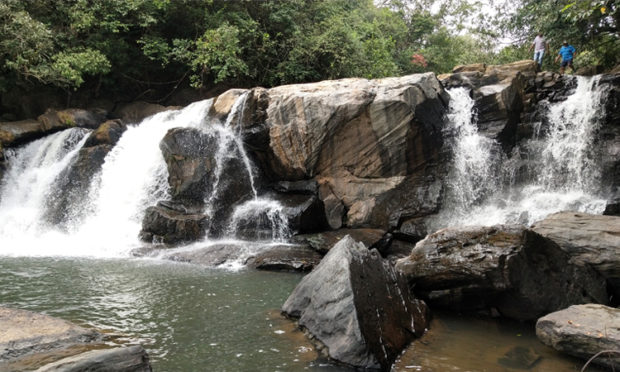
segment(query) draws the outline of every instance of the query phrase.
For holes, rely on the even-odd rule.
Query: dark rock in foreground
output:
[[[176,244],[186,242],[195,241],[205,236],[208,217],[198,211],[191,211],[174,209],[174,205],[165,202],[161,202],[156,206],[147,208],[143,220],[140,238],[145,241],[169,244]]]
[[[35,368],[39,371],[61,371],[65,372],[98,371],[146,372],[151,370],[148,356],[142,346],[137,345],[128,347],[112,348],[108,345],[104,344],[105,336],[91,329],[83,328],[66,321],[45,315],[23,310],[19,310],[0,307],[0,371],[17,371],[31,370]]]
[[[608,301],[605,280],[591,268],[570,264],[570,257],[553,242],[521,226],[499,225],[491,227],[469,227],[444,229],[430,235],[416,245],[409,257],[398,261],[397,268],[405,274],[414,288],[414,292],[434,305],[453,309],[499,311],[503,316],[519,320],[533,320],[545,314],[562,309],[570,305],[595,302],[604,304]]]
[[[331,249],[314,271],[307,275],[295,289],[283,306],[282,311],[289,316],[299,319],[298,324],[307,330],[317,341],[325,346],[329,357],[344,363],[361,368],[378,368],[388,370],[396,358],[407,344],[424,333],[428,323],[426,305],[410,295],[405,278],[394,270],[379,254],[376,250],[370,251],[361,243],[355,242],[350,236],[346,236]]]
[[[618,352],[620,348],[620,309],[594,304],[575,305],[563,310],[552,313],[538,320],[536,326],[537,337],[544,343],[559,351],[585,359],[589,358],[602,351],[608,350]],[[596,358],[591,362],[611,368],[620,367],[620,355],[616,353],[605,353]]]
[[[560,248],[570,256],[571,262],[580,265],[588,265],[592,267],[608,280],[612,288],[614,296],[620,298],[620,216],[604,216],[573,212],[561,212],[550,215],[542,221],[536,223],[532,228],[536,232],[558,244]]]

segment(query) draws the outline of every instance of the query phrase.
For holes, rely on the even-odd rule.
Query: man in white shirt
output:
[[[529,49],[530,52],[534,48],[534,59],[538,64],[539,71],[541,69],[544,55],[546,50],[548,49],[548,45],[545,39],[542,34],[542,32],[538,32],[538,33]]]

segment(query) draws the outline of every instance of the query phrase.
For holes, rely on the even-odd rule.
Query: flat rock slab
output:
[[[12,309],[0,307],[0,372],[30,371],[35,370],[41,372],[79,372],[83,371],[98,372],[108,371],[123,372],[147,372],[151,371],[148,355],[141,345],[137,345],[125,347],[111,348],[102,334],[94,330],[81,327],[64,320],[45,315],[24,310]]]
[[[149,358],[142,346],[137,345],[128,347],[110,349],[94,350],[59,360],[38,369],[37,372],[81,372],[85,371],[92,372],[106,372],[110,371],[121,372],[148,372],[152,371],[149,361]]]
[[[23,310],[12,309],[0,307],[0,363],[28,354],[44,352],[54,349],[61,349],[75,344],[92,342],[101,339],[100,334],[93,330],[83,328],[66,321],[45,315]]]
[[[605,350],[620,351],[620,309],[596,304],[573,305],[566,309],[549,314],[539,319],[536,324],[536,334],[541,341],[559,351],[585,359],[588,359],[600,352]],[[591,362],[608,367],[620,367],[620,355],[614,353],[602,355],[596,358]]]

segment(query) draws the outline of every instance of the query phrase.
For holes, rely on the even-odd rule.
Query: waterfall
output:
[[[210,212],[211,205],[220,197],[219,183],[225,176],[231,182],[249,181],[252,199],[237,206],[229,222],[228,235],[223,238],[229,243],[237,239],[238,231],[250,216],[266,216],[268,221],[260,225],[268,226],[269,233],[260,238],[282,240],[288,236],[285,217],[281,214],[283,208],[278,202],[259,196],[255,184],[255,174],[241,137],[241,118],[247,97],[246,93],[237,98],[225,123],[208,116],[213,100],[207,100],[194,103],[180,110],[162,112],[145,119],[140,123],[129,125],[117,143],[106,156],[99,172],[93,177],[85,199],[68,207],[69,222],[63,227],[49,225],[44,217],[50,198],[64,190],[55,190],[57,180],[76,158],[90,130],[76,128],[57,133],[19,148],[6,151],[9,166],[0,189],[0,255],[116,257],[128,256],[131,250],[144,245],[138,238],[145,209],[169,197],[168,172],[159,144],[169,129],[182,127],[195,128],[217,139],[215,171],[216,175],[213,191],[205,197],[206,213]],[[226,164],[233,158],[240,162],[248,177],[227,174]]]
[[[530,225],[552,213],[563,210],[575,210],[599,215],[604,210],[606,201],[598,194],[600,185],[600,168],[595,146],[596,134],[604,105],[602,99],[603,92],[598,83],[598,78],[577,77],[577,89],[566,100],[542,107],[546,110],[546,120],[538,124],[534,137],[515,148],[508,158],[502,154],[497,143],[481,135],[467,118],[472,117],[471,110],[473,104],[468,95],[458,90],[450,91],[452,101],[448,118],[452,128],[458,128],[452,147],[453,161],[446,180],[447,191],[442,209],[437,216],[430,218],[428,223],[431,231],[452,225],[491,225],[501,223],[518,223]],[[517,180],[515,174],[522,172],[525,179]]]
[[[43,217],[53,183],[61,173],[72,161],[87,138],[88,130],[78,128],[74,128],[50,135],[45,138],[34,141],[17,150],[8,150],[6,154],[9,166],[0,189],[0,248],[0,254],[4,255],[17,252],[28,254],[35,250],[43,249],[41,245],[46,245],[46,240],[39,241],[39,237],[45,236],[51,227],[46,224]]]

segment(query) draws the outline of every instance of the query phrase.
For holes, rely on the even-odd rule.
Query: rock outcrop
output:
[[[587,360],[594,356],[599,352],[610,351],[609,353],[604,353],[593,359],[592,363],[611,368],[617,368],[620,364],[620,356],[618,352],[620,348],[620,309],[596,304],[573,305],[566,309],[549,314],[539,319],[536,324],[536,335],[544,343],[559,351]]]
[[[252,90],[248,97],[246,110],[254,110],[252,115],[244,115],[241,130],[253,156],[262,170],[274,180],[291,181],[314,179],[320,184],[319,196],[325,205],[328,223],[333,228],[370,226],[387,228],[389,218],[399,220],[383,208],[379,199],[386,193],[412,177],[420,180],[441,162],[442,141],[441,132],[449,98],[433,74],[419,74],[408,76],[375,80],[349,79],[277,87],[267,90],[260,88]],[[380,213],[391,215],[387,218],[376,217],[375,207],[380,205]],[[428,213],[412,207],[408,214]]]
[[[140,345],[117,348],[112,348],[104,344],[105,336],[95,330],[83,328],[63,320],[45,315],[23,310],[19,310],[0,307],[0,370],[20,371],[31,370],[36,367],[38,371],[123,371],[144,372],[151,371],[148,355]],[[90,351],[95,348],[102,349]]]
[[[604,216],[573,212],[559,212],[551,215],[533,225],[532,229],[541,235],[554,242],[565,252],[570,256],[571,263],[583,266],[591,266],[603,276],[611,284],[610,292],[615,298],[613,302],[620,301],[620,216]]]
[[[298,324],[309,332],[320,344],[324,345],[329,357],[344,363],[361,368],[378,368],[388,370],[398,355],[409,342],[423,334],[428,323],[426,305],[410,295],[405,279],[374,250],[370,251],[361,243],[357,243],[351,237],[346,236],[330,250],[321,263],[298,285],[282,307],[282,311],[289,316],[299,319]]]
[[[570,264],[570,257],[553,242],[532,231],[517,225],[499,225],[491,227],[469,227],[444,229],[430,235],[416,245],[409,257],[399,260],[396,267],[407,276],[415,294],[426,300],[432,305],[454,309],[491,311],[495,309],[505,317],[521,320],[533,320],[543,315],[566,307],[570,305],[595,302],[604,304],[608,301],[605,280],[591,268]]]

